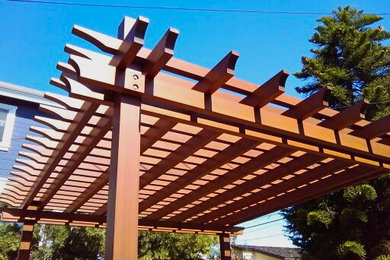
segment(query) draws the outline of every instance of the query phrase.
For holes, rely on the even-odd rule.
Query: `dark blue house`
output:
[[[19,86],[3,82],[0,82],[0,192],[1,192],[7,179],[9,176],[18,154],[18,152],[22,150],[22,144],[28,142],[25,138],[29,133],[30,126],[34,125],[38,125],[38,123],[34,121],[34,116],[37,115],[44,116],[44,113],[40,112],[38,109],[40,103],[51,105],[50,102],[43,97],[44,93],[40,91]]]

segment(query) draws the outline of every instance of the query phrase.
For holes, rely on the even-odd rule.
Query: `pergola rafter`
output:
[[[107,227],[106,259],[136,259],[137,243],[124,243],[136,240],[137,229],[180,232],[220,234],[223,259],[229,259],[227,236],[239,233],[241,229],[233,226],[240,223],[282,208],[311,199],[349,185],[377,177],[387,172],[390,167],[389,130],[388,117],[371,123],[364,119],[364,101],[340,112],[327,108],[327,97],[331,90],[326,88],[303,100],[286,95],[284,91],[288,72],[281,71],[260,86],[234,77],[235,65],[239,55],[234,51],[230,52],[210,70],[173,57],[178,31],[170,27],[151,51],[143,46],[149,20],[140,16],[137,20],[126,17],[118,28],[118,37],[112,37],[75,25],[72,32],[103,51],[96,52],[68,44],[64,47],[69,56],[68,63],[59,62],[57,67],[62,73],[59,79],[52,79],[50,83],[69,92],[69,98],[47,92],[46,98],[57,104],[55,107],[41,104],[40,109],[54,118],[38,116],[34,119],[43,125],[31,127],[33,134],[26,137],[30,142],[22,146],[29,152],[21,152],[9,182],[1,195],[1,200],[19,209],[2,209],[2,219],[8,221],[33,221],[37,223]]]

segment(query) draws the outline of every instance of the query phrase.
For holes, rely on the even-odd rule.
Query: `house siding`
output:
[[[6,178],[10,177],[10,171],[11,171],[19,152],[25,149],[22,149],[22,144],[29,143],[25,138],[27,135],[31,134],[29,131],[31,125],[38,125],[40,124],[34,121],[34,116],[37,115],[44,116],[48,116],[42,112],[38,111],[39,104],[26,101],[19,100],[7,97],[0,96],[0,103],[17,106],[15,122],[12,134],[11,141],[10,149],[7,151],[0,151],[0,178]]]

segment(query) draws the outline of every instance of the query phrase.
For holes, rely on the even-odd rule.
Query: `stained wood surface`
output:
[[[139,219],[139,228],[183,232],[233,233],[237,231],[226,228],[288,206],[317,197],[335,190],[385,174],[390,167],[389,117],[369,123],[362,115],[367,104],[363,101],[339,112],[326,107],[329,89],[324,89],[312,96],[302,100],[283,93],[288,72],[281,71],[262,84],[252,83],[233,77],[238,54],[232,51],[211,69],[206,68],[173,57],[178,31],[170,27],[151,50],[143,47],[149,20],[141,16],[137,19],[125,18],[119,27],[117,38],[77,26],[71,32],[102,50],[98,52],[67,44],[65,48],[70,60],[57,64],[62,75],[57,79],[53,78],[50,83],[70,93],[68,97],[47,93],[46,97],[58,106],[41,105],[40,109],[53,117],[36,116],[35,120],[41,125],[32,127],[0,199],[21,211],[2,216],[4,220],[18,221],[31,204],[37,204],[40,215],[32,215],[37,222],[97,226],[104,226],[107,213],[112,167],[118,161],[139,160],[137,182],[121,181],[121,190],[132,189],[131,196],[139,198],[134,216]],[[139,142],[133,140],[134,134],[122,134],[136,144],[140,155],[136,159],[129,151],[116,155],[111,151],[118,132],[111,129],[116,115],[114,106],[117,95],[130,99],[137,99],[140,103]],[[61,212],[63,220],[57,220],[52,216],[40,217],[51,211]],[[134,123],[130,117],[121,119],[125,125]],[[118,204],[131,203],[124,200]]]

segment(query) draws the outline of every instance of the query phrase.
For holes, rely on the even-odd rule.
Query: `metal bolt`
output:
[[[138,80],[139,78],[139,76],[134,74],[133,77],[134,80]]]
[[[140,87],[136,84],[133,84],[133,88],[134,90],[138,90],[139,88]]]

